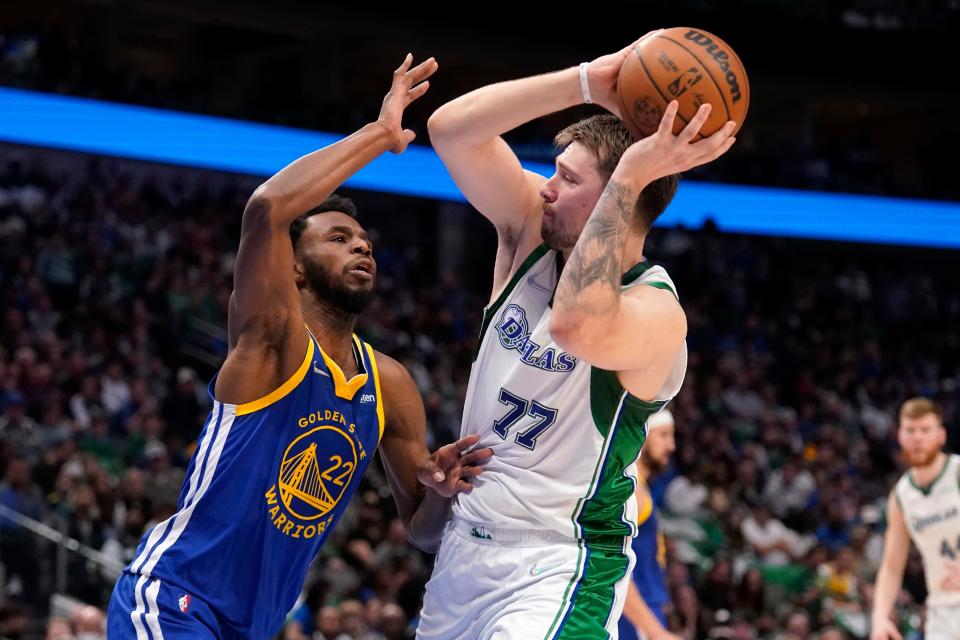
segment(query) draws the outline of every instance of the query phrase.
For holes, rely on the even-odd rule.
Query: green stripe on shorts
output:
[[[629,559],[622,549],[605,546],[587,545],[585,566],[560,620],[555,620],[547,637],[557,640],[578,640],[608,638],[609,634],[606,627],[616,596],[616,585],[627,577],[629,566]]]

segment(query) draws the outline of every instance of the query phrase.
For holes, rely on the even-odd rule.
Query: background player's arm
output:
[[[230,351],[217,381],[216,394],[222,401],[237,403],[252,401],[275,389],[295,371],[304,357],[308,338],[301,314],[299,295],[294,280],[294,257],[289,234],[292,221],[324,200],[349,177],[385,151],[402,152],[415,134],[402,128],[401,119],[405,107],[426,92],[428,84],[425,80],[437,69],[437,63],[431,58],[411,69],[412,58],[409,54],[395,73],[390,90],[385,98],[379,119],[340,141],[298,159],[270,178],[254,191],[243,212],[240,242],[234,273],[234,288],[228,308],[228,335]],[[259,375],[248,375],[254,369]]]
[[[873,609],[871,617],[871,640],[901,639],[901,635],[890,617],[896,600],[901,590],[902,579],[908,556],[910,545],[909,534],[898,502],[894,492],[890,493],[887,506],[887,527],[884,543],[883,556],[877,576],[874,594]]]
[[[493,290],[495,295],[505,285],[513,271],[540,241],[541,202],[539,191],[547,178],[523,169],[517,157],[501,136],[505,133],[539,117],[583,103],[578,69],[573,67],[556,72],[494,84],[475,90],[444,105],[433,114],[428,123],[432,143],[456,183],[471,204],[495,225],[498,235],[498,247]],[[594,102],[618,115],[615,93],[617,75],[630,46],[618,52],[595,59],[588,66],[589,85]]]
[[[629,585],[623,613],[635,628],[639,630],[650,640],[679,640],[679,637],[672,634],[665,629],[647,605],[635,584],[631,578]]]
[[[452,497],[461,491],[470,491],[472,486],[467,479],[480,473],[482,464],[493,452],[489,449],[462,453],[478,441],[479,437],[474,435],[445,446],[431,455],[425,446],[425,411],[419,391],[406,368],[392,358],[377,353],[386,423],[380,449],[389,484],[410,543],[426,552],[434,552],[438,547],[444,524],[448,517]]]
[[[624,251],[636,203],[643,188],[652,181],[711,161],[729,149],[733,142],[731,122],[705,140],[691,142],[709,115],[709,105],[704,105],[678,136],[671,133],[678,104],[673,101],[667,108],[657,133],[635,143],[624,153],[564,267],[558,286],[550,324],[551,335],[563,349],[595,366],[616,371],[664,369],[686,335],[686,320],[678,302],[670,292],[650,287],[635,287],[626,295],[622,294],[620,284]]]

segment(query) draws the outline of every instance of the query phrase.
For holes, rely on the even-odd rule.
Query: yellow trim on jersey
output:
[[[313,339],[308,336],[308,345],[304,359],[300,366],[294,374],[278,388],[266,395],[256,400],[238,405],[236,407],[236,415],[239,416],[255,412],[272,404],[283,398],[296,388],[302,381],[306,375],[313,360],[314,348],[314,344]]]
[[[320,346],[320,352],[331,374],[335,389],[335,395],[346,400],[351,401],[358,390],[364,386],[368,380],[368,376],[367,372],[359,373],[347,381],[339,365],[326,354]],[[353,339],[358,348],[361,348],[359,340],[355,334]]]
[[[378,370],[372,347],[368,344],[365,345],[370,362],[375,384],[375,391],[377,398],[377,412],[379,423],[379,438],[382,439],[385,423],[384,413],[380,385]]]
[[[637,519],[637,526],[641,525],[648,520],[652,513],[654,505],[652,498],[648,492],[644,502],[639,509]]]

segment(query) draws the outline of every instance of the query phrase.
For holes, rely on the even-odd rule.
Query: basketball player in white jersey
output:
[[[911,539],[922,556],[928,594],[926,602],[927,614],[924,636],[925,640],[955,640],[960,638],[960,456],[945,453],[942,449],[947,439],[940,409],[932,402],[924,398],[913,398],[901,407],[898,440],[910,468],[898,481],[888,499],[887,526],[882,563],[877,577],[873,606],[871,640],[901,640],[901,635],[891,617],[893,607],[900,590]]]
[[[555,73],[486,86],[442,106],[429,120],[432,143],[469,202],[494,224],[499,237],[491,299],[485,313],[465,402],[461,435],[480,435],[479,447],[491,447],[495,453],[469,495],[456,499],[425,598],[417,637],[427,639],[615,638],[633,561],[629,538],[636,532],[635,461],[644,440],[646,420],[675,395],[684,375],[686,322],[672,282],[663,268],[646,263],[643,254],[645,236],[676,190],[676,173],[715,159],[731,147],[733,122],[703,141],[692,142],[710,110],[704,106],[678,137],[671,133],[677,105],[667,107],[659,131],[636,143],[615,115],[595,116],[570,126],[557,136],[556,172],[550,179],[525,171],[501,135],[539,117],[592,100],[617,115],[615,83],[628,49]]]

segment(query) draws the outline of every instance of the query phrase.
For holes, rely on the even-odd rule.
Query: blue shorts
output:
[[[223,629],[214,613],[199,596],[183,592],[177,587],[157,579],[124,572],[119,579],[114,589],[108,606],[107,637],[111,640],[185,640],[191,639],[210,640],[231,640],[241,637],[231,632]]]
[[[623,615],[619,621],[619,640],[639,640],[639,633],[631,622]],[[667,630],[668,626],[667,617],[663,606],[658,605],[654,605],[649,607],[653,614],[660,622],[663,627]]]

